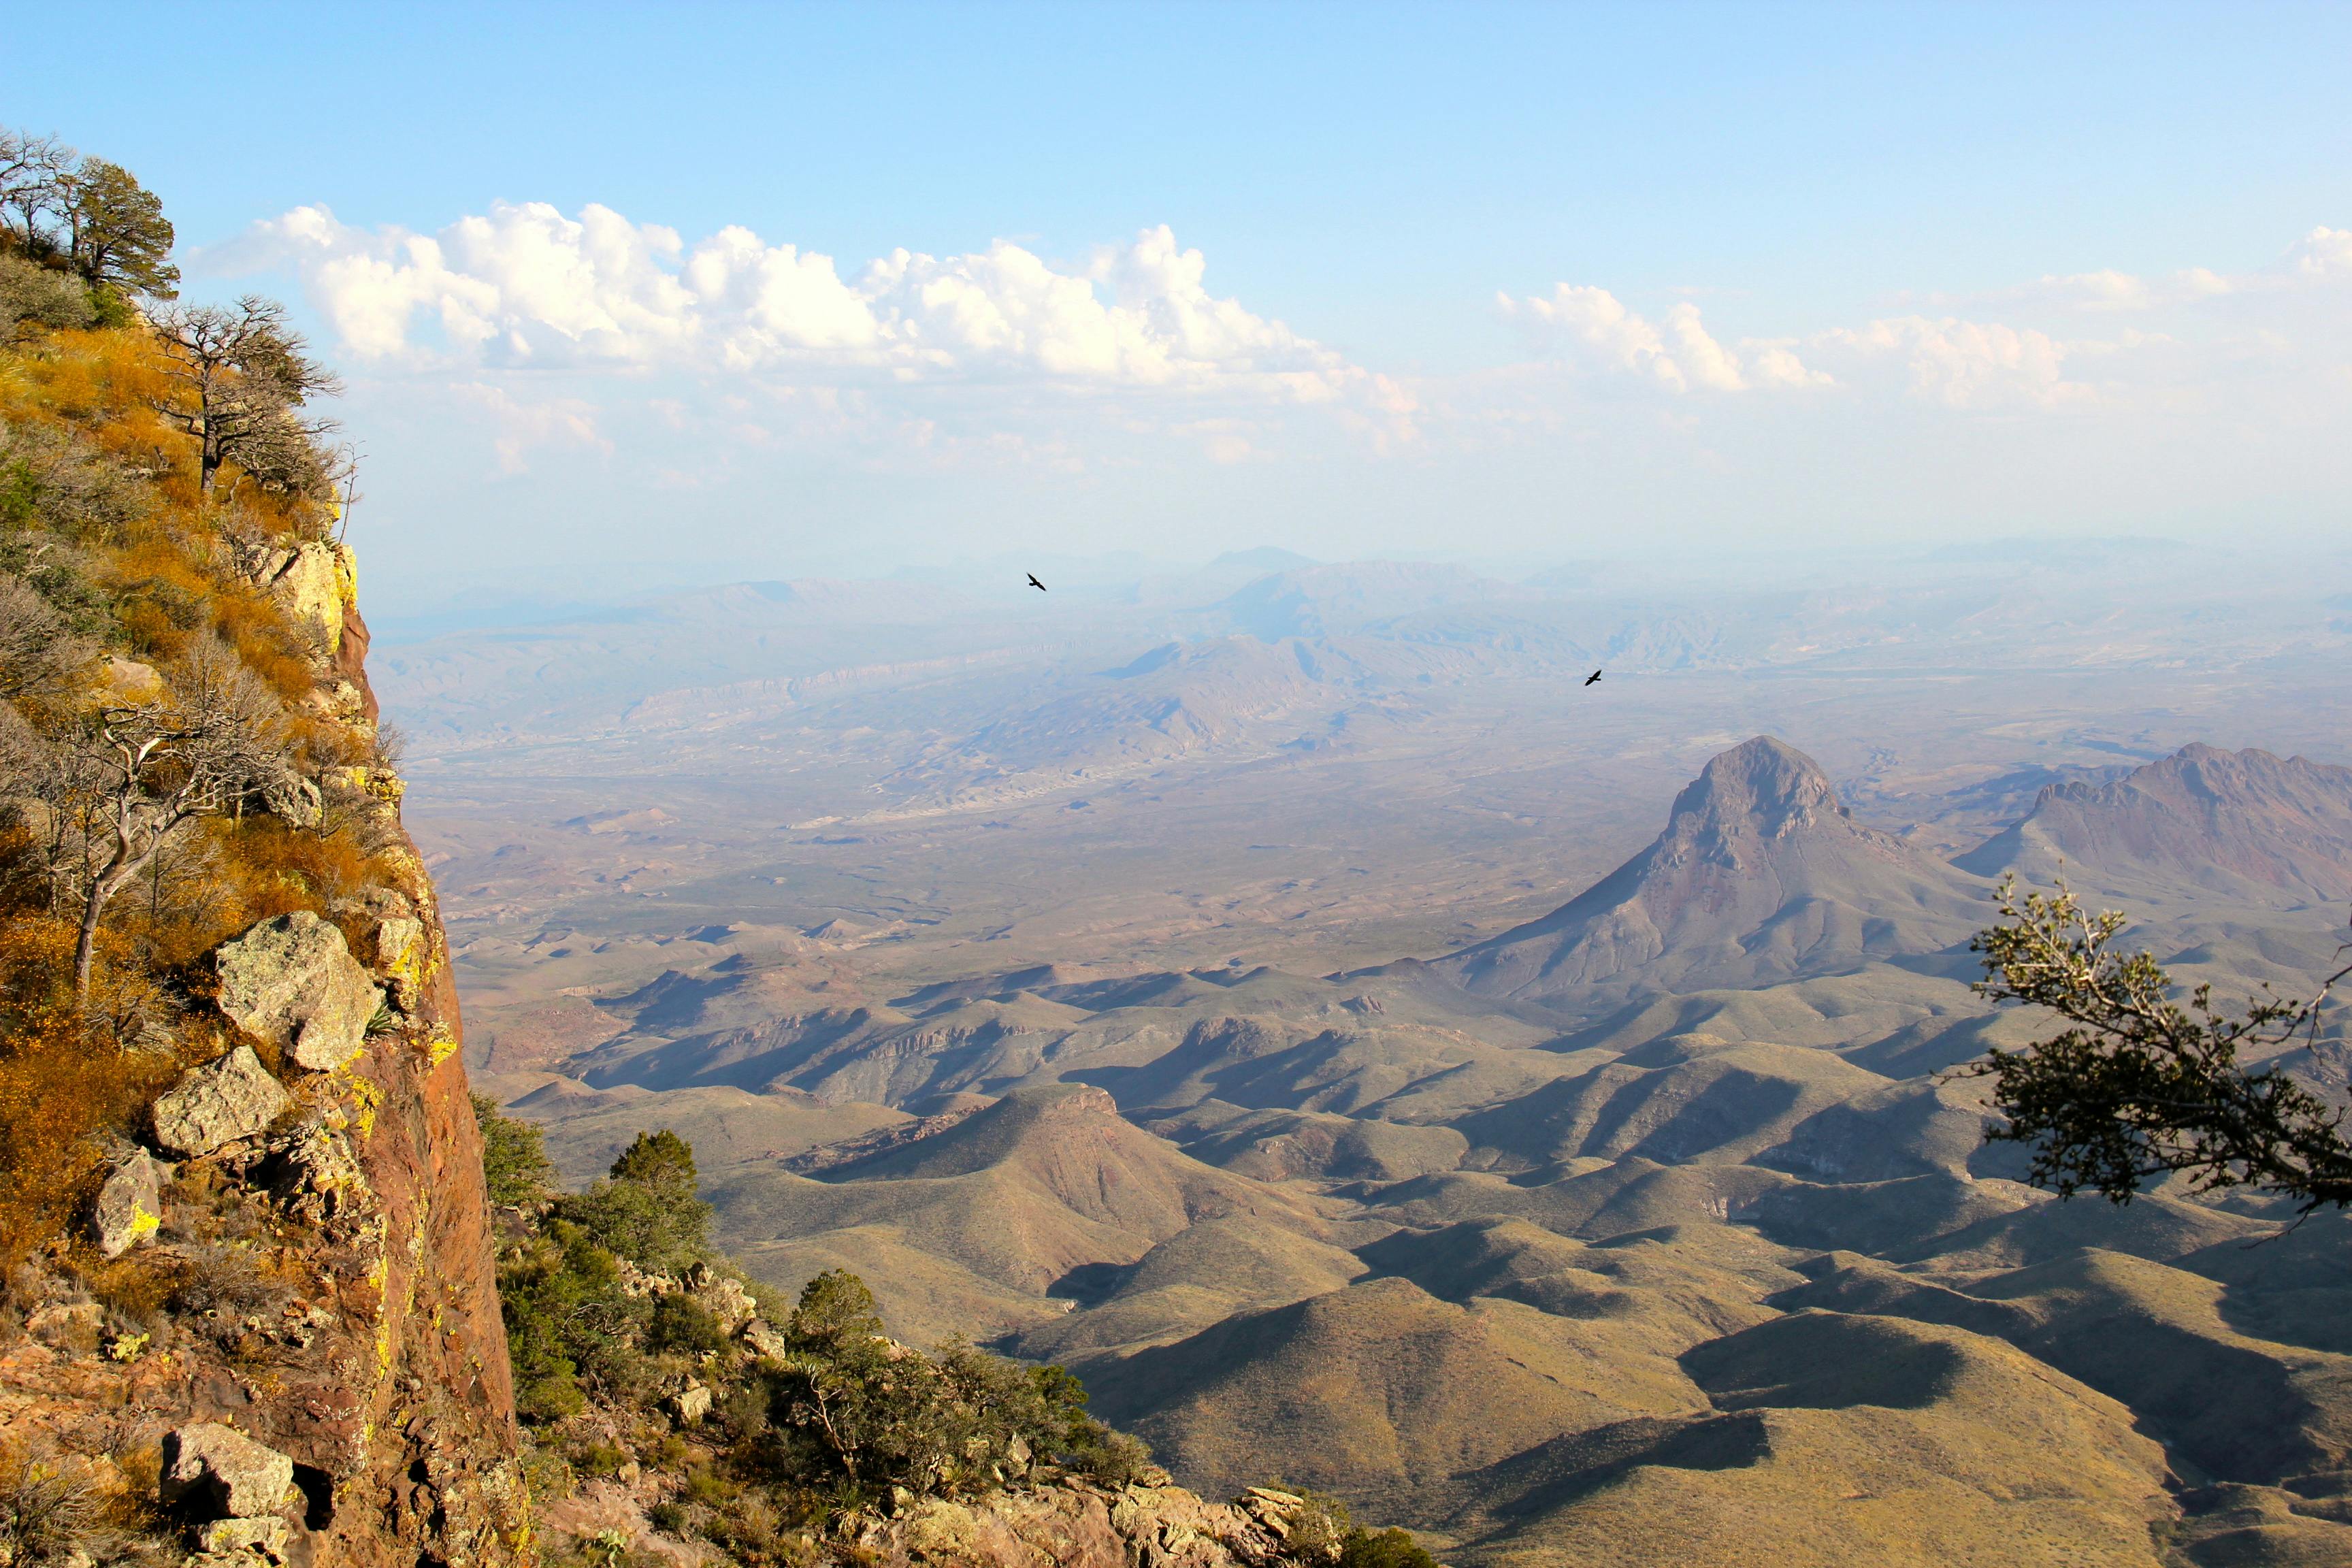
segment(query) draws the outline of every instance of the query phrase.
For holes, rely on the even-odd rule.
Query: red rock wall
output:
[[[529,1556],[528,1504],[521,1483],[510,1371],[497,1291],[488,1207],[462,1055],[462,1022],[441,922],[422,863],[412,859],[404,888],[427,925],[428,968],[415,1030],[375,1036],[354,1068],[377,1095],[371,1125],[349,1129],[353,1151],[373,1191],[381,1231],[381,1283],[374,1289],[376,1331],[353,1415],[331,1424],[338,1436],[355,1440],[361,1462],[338,1487],[338,1507],[317,1568],[341,1562],[380,1568],[509,1563]],[[378,711],[364,674],[367,631],[354,605],[347,613],[338,668],[361,690],[369,719]]]

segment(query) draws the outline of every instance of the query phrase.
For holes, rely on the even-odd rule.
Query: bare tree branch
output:
[[[319,492],[332,482],[331,466],[318,443],[336,427],[333,420],[302,417],[299,412],[310,398],[341,392],[339,378],[310,358],[304,340],[287,324],[284,305],[248,294],[229,307],[173,307],[151,318],[167,364],[168,392],[152,406],[199,440],[200,490],[209,500],[221,466],[233,462],[268,489],[305,493]]]
[[[88,996],[97,933],[107,905],[190,821],[224,811],[250,793],[282,792],[288,784],[278,704],[273,693],[225,647],[203,645],[172,671],[164,689],[152,699],[105,706],[88,715],[50,750],[31,782],[31,794],[47,811],[52,869],[81,908],[75,971],[78,995]]]

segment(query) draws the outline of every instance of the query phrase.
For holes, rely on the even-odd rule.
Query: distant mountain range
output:
[[[2021,591],[2008,562],[1952,563],[1863,585],[1644,582],[1602,593],[1573,573],[1510,583],[1444,563],[1371,561],[1325,564],[1248,552],[1188,574],[1071,584],[1036,595],[1015,571],[1001,581],[803,581],[741,584],[664,595],[570,618],[380,642],[386,701],[422,741],[460,752],[517,735],[593,740],[631,716],[637,731],[690,731],[708,717],[737,724],[857,691],[868,728],[904,722],[914,743],[1055,722],[1037,715],[1160,647],[1239,638],[1311,645],[1320,661],[1353,665],[1399,689],[1478,676],[1533,679],[1583,674],[1598,663],[1627,675],[1707,669],[1841,669],[1864,662],[1910,668],[2135,668],[2176,658],[2185,626],[2207,667],[2342,652],[2352,632],[2321,595],[2282,599],[2275,583],[2255,578],[2235,592],[2262,605],[2239,617],[2218,613],[2223,581],[2177,570],[2121,595],[2095,559],[2062,561],[2035,590]],[[1103,723],[1150,727],[1150,710],[1104,713]],[[875,671],[908,689],[877,705]],[[1087,731],[1087,749],[1118,745],[1116,733]],[[716,750],[693,759],[704,770],[728,760]],[[1213,662],[1198,671],[1212,685],[1223,678]],[[1177,679],[1167,695],[1192,700]]]
[[[2061,784],[2044,787],[2028,816],[1955,863],[1981,876],[2009,871],[2044,884],[2064,872],[2095,878],[2103,888],[2160,895],[2183,891],[2265,901],[2280,899],[2322,904],[2352,900],[2352,770],[2257,751],[2224,752],[2200,743],[2107,784]]]

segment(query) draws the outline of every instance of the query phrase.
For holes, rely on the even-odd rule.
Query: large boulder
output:
[[[219,1008],[247,1033],[285,1045],[295,1065],[314,1070],[330,1070],[346,1064],[362,1047],[368,1025],[383,1003],[383,994],[350,952],[341,930],[312,912],[298,911],[258,923],[215,955]]]
[[[292,1458],[218,1423],[198,1423],[172,1431],[164,1439],[161,1489],[164,1501],[191,1509],[211,1519],[247,1519],[275,1515],[284,1504],[294,1479]]]
[[[779,1331],[762,1319],[753,1318],[742,1326],[737,1337],[756,1355],[781,1363],[790,1355],[790,1344]]]
[[[290,1101],[290,1098],[250,1047],[240,1046],[214,1062],[190,1070],[155,1102],[152,1114],[156,1142],[167,1152],[185,1158],[197,1158],[266,1131]]]
[[[115,1258],[133,1247],[152,1240],[161,1226],[163,1185],[171,1173],[170,1167],[139,1150],[119,1163],[101,1186],[91,1211],[91,1226],[103,1256]]]
[[[708,1386],[690,1379],[685,1386],[670,1395],[665,1404],[679,1426],[690,1426],[698,1423],[711,1410],[712,1394]]]
[[[382,920],[374,930],[375,970],[389,980],[395,1001],[404,1011],[415,1012],[421,1001],[430,951],[424,921],[408,916],[394,915]]]

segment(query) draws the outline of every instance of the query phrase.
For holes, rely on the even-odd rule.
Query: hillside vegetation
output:
[[[0,1079],[0,1247],[16,1261],[57,1238],[98,1164],[100,1133],[127,1129],[173,1069],[205,1055],[216,1030],[196,1021],[214,982],[199,960],[260,920],[303,910],[338,922],[354,952],[372,945],[371,892],[418,878],[396,824],[376,809],[398,784],[362,694],[337,662],[343,629],[331,453],[319,447],[302,403],[322,380],[272,306],[254,300],[237,308],[247,341],[215,363],[197,363],[169,324],[210,316],[149,303],[161,328],[142,319],[118,269],[68,267],[17,228],[0,247],[0,304],[14,313],[0,363],[0,762],[9,809],[0,840],[0,944],[9,1046]],[[255,438],[218,457],[223,422],[249,426]]]
[[[489,1264],[446,951],[432,889],[398,814],[404,785],[367,686],[351,555],[337,540],[345,463],[310,403],[334,387],[271,300],[182,307],[161,205],[118,165],[0,132],[0,1559],[21,1563],[175,1561],[194,1546],[214,1568],[302,1562],[517,1561],[531,1539]]]

